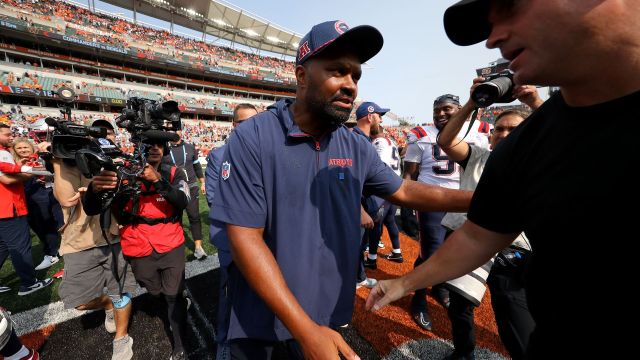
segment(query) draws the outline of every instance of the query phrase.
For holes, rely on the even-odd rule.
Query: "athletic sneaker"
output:
[[[364,259],[364,267],[371,269],[377,269],[377,263],[376,259],[371,259],[367,257],[367,258]]]
[[[11,290],[11,288],[6,286],[0,285],[0,293],[2,293],[7,292]]]
[[[379,241],[378,246],[378,248],[383,249],[385,248],[385,246],[383,242],[381,241]]]
[[[368,288],[372,288],[377,284],[377,280],[372,278],[366,278],[364,281],[357,283],[356,287],[357,289],[363,286]]]
[[[402,253],[393,253],[389,254],[385,257],[388,260],[393,261],[399,263],[403,263],[404,259],[403,258]]]
[[[37,280],[33,285],[29,286],[21,286],[18,295],[21,296],[27,295],[44,288],[51,284],[53,280],[49,278],[42,280]]]
[[[35,267],[35,270],[43,270],[48,268],[59,261],[59,260],[58,256],[55,256],[45,255],[43,260],[39,265]]]
[[[20,358],[20,360],[39,360],[40,358],[39,354],[36,350],[32,349],[29,349],[29,353],[26,355]]]
[[[133,355],[132,347],[133,343],[133,339],[129,335],[125,335],[125,336],[119,339],[113,341],[113,347],[112,360],[128,360],[132,359]]]
[[[196,247],[194,253],[195,258],[199,260],[203,260],[204,259],[208,256],[202,247]]]
[[[115,317],[114,313],[114,309],[106,310],[105,308],[105,319],[104,324],[105,328],[108,333],[115,333],[116,331]]]
[[[432,331],[432,322],[428,313],[425,308],[425,310],[417,311],[412,311],[412,317],[415,322],[423,329],[428,331]]]

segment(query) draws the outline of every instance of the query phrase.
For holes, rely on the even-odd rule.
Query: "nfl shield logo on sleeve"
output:
[[[230,170],[231,166],[229,162],[227,161],[225,161],[222,165],[221,173],[221,177],[223,180],[227,180],[229,178],[230,174]]]

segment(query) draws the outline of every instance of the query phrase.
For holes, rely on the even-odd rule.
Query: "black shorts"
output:
[[[143,257],[127,257],[130,262],[135,278],[141,286],[145,287],[150,294],[155,295],[162,294],[172,296],[179,294],[184,289],[185,269],[184,243],[176,248],[166,253],[159,254],[154,250],[150,255]]]

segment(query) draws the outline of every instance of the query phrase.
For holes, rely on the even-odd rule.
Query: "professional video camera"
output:
[[[60,118],[49,117],[45,119],[46,124],[54,128],[51,139],[53,156],[61,159],[72,160],[76,160],[76,155],[79,150],[84,149],[89,149],[96,152],[103,152],[112,157],[121,155],[114,144],[105,139],[106,135],[106,129],[98,127],[77,125],[72,121],[71,112],[71,105],[75,98],[75,94],[72,89],[65,87],[61,87],[56,93],[57,99],[63,103],[60,110],[61,114]]]
[[[111,197],[117,193],[129,193],[136,194],[139,190],[136,179],[144,170],[151,143],[161,143],[165,145],[169,141],[175,141],[179,139],[178,135],[168,130],[178,130],[180,126],[180,112],[176,101],[169,101],[161,103],[143,98],[133,97],[127,100],[127,106],[116,120],[118,127],[126,129],[131,135],[131,141],[134,145],[134,154],[122,154],[114,159],[110,154],[87,148],[78,150],[76,157],[78,167],[85,177],[90,178],[100,173],[102,169],[117,171],[119,178],[119,185],[115,191],[105,194],[105,197]]]
[[[477,74],[485,78],[485,81],[477,86],[471,94],[471,98],[478,107],[484,108],[496,103],[509,103],[514,101],[513,92],[514,85],[513,80],[513,73],[508,68],[509,62],[501,62],[489,67],[477,69]]]

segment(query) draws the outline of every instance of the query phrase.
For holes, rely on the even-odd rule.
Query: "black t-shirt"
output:
[[[526,285],[529,307],[538,326],[529,344],[532,358],[557,358],[560,351],[593,355],[601,351],[622,351],[627,344],[618,322],[634,314],[637,300],[628,293],[637,283],[636,252],[631,250],[640,238],[634,226],[640,219],[636,209],[640,193],[636,178],[631,173],[637,169],[637,140],[640,133],[640,91],[603,104],[581,108],[569,107],[559,94],[550,99],[497,146],[490,157],[474,195],[468,215],[469,220],[489,230],[501,233],[525,232],[531,242],[534,254],[527,270]],[[624,210],[624,205],[634,210]]]

